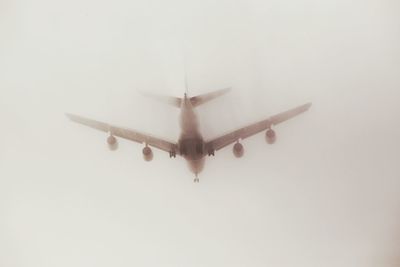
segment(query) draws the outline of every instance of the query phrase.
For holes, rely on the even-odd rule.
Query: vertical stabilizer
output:
[[[186,70],[185,72],[185,78],[184,76],[185,80],[185,93],[188,97],[189,93],[189,89],[187,75]]]

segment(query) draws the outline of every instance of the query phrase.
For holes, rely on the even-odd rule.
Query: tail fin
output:
[[[185,70],[185,78],[184,76],[185,80],[185,94],[188,95],[189,95],[189,88],[187,74]]]
[[[190,98],[190,100],[193,106],[196,107],[201,105],[214,99],[227,93],[232,89],[230,88],[226,88],[224,89],[223,89],[208,93],[196,96]]]
[[[150,93],[142,92],[140,93],[145,96],[156,100],[163,103],[180,108],[181,107],[182,99],[177,97],[160,95],[155,95]]]

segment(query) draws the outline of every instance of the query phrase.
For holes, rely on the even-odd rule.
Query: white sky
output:
[[[400,3],[396,0],[309,0],[125,1],[73,0],[69,1],[31,0],[2,0],[0,4],[0,171],[0,266],[97,266],[214,266],[339,267],[400,266],[400,169],[399,165],[400,109]],[[278,141],[274,146],[266,145],[263,133],[244,141],[246,153],[243,159],[235,159],[229,147],[208,160],[199,184],[193,184],[193,177],[182,158],[170,160],[167,153],[156,151],[152,163],[143,162],[140,145],[120,140],[120,150],[108,152],[104,134],[69,122],[63,115],[66,111],[132,128],[170,139],[178,138],[178,110],[160,105],[138,95],[137,90],[181,96],[184,90],[184,64],[188,75],[191,95],[231,86],[232,94],[198,109],[204,135],[209,138],[312,100],[313,105],[309,112],[277,127]]]

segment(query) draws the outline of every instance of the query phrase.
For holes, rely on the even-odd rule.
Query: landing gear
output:
[[[199,183],[199,179],[197,173],[194,180],[194,183]]]
[[[176,158],[176,152],[174,151],[170,151],[169,154],[170,158]]]

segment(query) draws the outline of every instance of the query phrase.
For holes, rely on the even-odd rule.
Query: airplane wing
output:
[[[139,143],[143,144],[144,143],[148,145],[159,149],[168,152],[174,152],[178,153],[177,144],[164,140],[142,133],[132,130],[124,128],[119,127],[105,123],[94,120],[89,119],[79,116],[71,114],[66,114],[66,116],[74,122],[105,132],[109,133],[115,136],[119,137]]]
[[[290,119],[306,111],[310,108],[311,104],[312,103],[308,103],[281,113],[277,114],[266,119],[242,128],[232,132],[219,137],[213,140],[206,142],[206,147],[208,151],[219,150],[241,139],[245,139],[269,128],[273,125],[276,125],[280,123]]]

